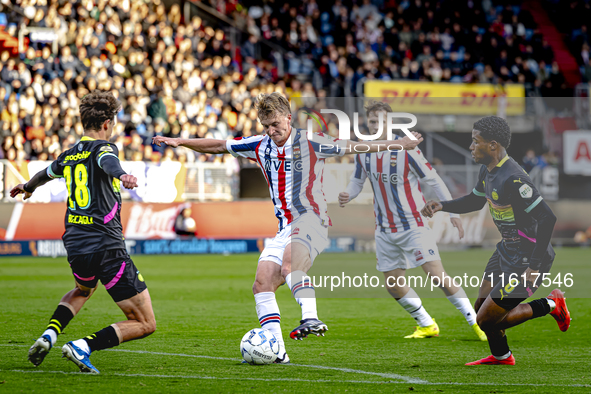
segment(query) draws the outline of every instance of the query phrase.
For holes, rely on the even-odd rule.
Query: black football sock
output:
[[[546,298],[540,298],[542,299],[537,299],[527,303],[531,306],[533,315],[532,318],[536,318],[539,317],[544,316],[551,312],[551,308]]]
[[[51,318],[47,328],[56,332],[56,334],[61,334],[62,332],[74,316],[71,310],[67,307],[63,305],[58,305],[58,306]]]
[[[506,334],[501,337],[497,336],[492,337],[487,335],[490,349],[493,356],[498,359],[504,359],[510,356],[510,350],[508,344]]]
[[[91,352],[105,349],[114,347],[119,345],[119,339],[115,330],[114,326],[109,326],[101,330],[84,338],[90,348]]]

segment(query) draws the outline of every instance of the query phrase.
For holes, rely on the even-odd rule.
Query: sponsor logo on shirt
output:
[[[397,162],[397,155],[393,154],[391,154],[390,159],[390,164],[392,167],[396,166]]]
[[[519,192],[522,198],[531,198],[533,194],[533,190],[529,185],[525,184],[524,184],[519,188]]]
[[[104,152],[113,152],[113,150],[111,146],[109,145],[106,145],[102,146],[99,150],[99,151]]]
[[[85,152],[78,153],[74,155],[69,155],[64,158],[63,163],[64,164],[68,162],[69,161],[76,161],[88,158],[90,156],[91,152],[89,151],[83,151]]]

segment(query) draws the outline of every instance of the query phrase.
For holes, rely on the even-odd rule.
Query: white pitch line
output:
[[[382,373],[359,370],[348,368],[333,367],[329,366],[293,364],[286,364],[286,366],[295,367],[300,367],[338,371],[348,373],[362,374],[381,377],[383,378],[400,380],[406,383],[423,384],[428,384],[429,382],[421,379],[390,373]],[[168,356],[196,358],[209,359],[237,362],[242,360],[238,358],[230,358],[200,355],[196,355],[175,353],[155,352],[149,351],[122,349],[107,349],[103,351],[115,352],[119,352]],[[0,346],[13,346],[26,347],[26,345],[22,345],[0,344]]]
[[[154,378],[200,379],[205,380],[226,380],[278,382],[299,382],[322,383],[348,383],[371,384],[408,384],[408,382],[402,381],[374,381],[352,380],[338,380],[340,381],[321,379],[313,380],[309,379],[289,378],[261,378],[239,377],[220,377],[200,375],[173,375],[151,374],[135,374],[113,373],[104,373],[103,376],[141,377]],[[505,386],[552,387],[576,387],[591,388],[591,385],[579,384],[564,385],[560,384],[511,383],[485,383],[479,382],[471,383],[449,382],[426,382],[415,384],[430,385],[444,385],[453,386],[457,385],[464,386]],[[97,376],[98,375],[88,373],[59,371],[29,370],[4,370],[0,369],[0,372],[31,373],[51,373],[69,375]]]
[[[295,382],[326,383],[335,383],[335,381],[322,379],[315,380],[294,378],[261,378],[239,377],[219,377],[200,375],[172,375],[150,374],[135,374],[113,373],[105,373],[104,376],[142,377],[157,378],[173,378],[192,379],[215,380],[239,380],[274,382],[278,381]],[[0,372],[33,373],[50,373],[70,375],[74,375],[97,376],[93,374],[78,372],[52,371],[34,370],[4,370],[0,369]],[[406,384],[409,382],[397,381],[373,381],[351,380],[344,380],[338,382],[349,383],[374,384]]]
[[[392,373],[381,373],[345,368],[327,366],[294,364],[286,364],[286,366],[297,367],[302,367],[318,369],[333,370],[348,373],[353,373],[377,376],[385,378],[401,380],[408,383],[424,384],[429,382],[423,380]],[[141,351],[122,349],[107,349],[108,351],[147,354],[170,356],[201,358],[234,361],[241,361],[241,359],[235,358],[228,358],[209,356],[184,354],[168,353],[159,352]]]
[[[479,386],[515,386],[538,387],[576,387],[591,388],[591,384],[572,384],[568,385],[560,384],[532,383],[514,383],[476,382],[472,383],[462,382],[432,382],[400,375],[374,372],[344,368],[314,365],[292,364],[287,364],[284,366],[301,367],[334,370],[349,373],[355,373],[376,376],[393,379],[410,379],[401,381],[372,381],[350,380],[346,381],[342,380],[337,381],[331,380],[310,380],[294,378],[282,378],[266,379],[268,378],[217,377],[193,375],[162,375],[107,373],[103,375],[150,377],[175,378],[199,379],[226,380],[278,381],[294,381],[318,383],[333,383],[337,382],[371,384],[398,384],[409,383],[427,385],[431,385],[468,386],[472,385]],[[182,357],[212,359],[227,361],[242,361],[238,358],[229,358],[200,355],[194,355],[178,353],[168,353],[160,352],[140,351],[124,349],[107,349],[104,351],[173,356]],[[0,370],[0,372],[39,373],[79,374],[90,375],[79,372],[50,371],[34,370]],[[28,345],[16,344],[0,344],[0,347],[28,347]]]

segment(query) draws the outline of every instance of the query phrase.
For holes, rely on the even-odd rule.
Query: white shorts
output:
[[[299,243],[305,246],[309,251],[312,264],[317,256],[328,246],[328,228],[321,224],[320,218],[313,214],[305,214],[299,217],[293,222],[282,230],[277,233],[275,237],[265,242],[265,246],[263,251],[260,256],[258,261],[271,261],[281,266],[283,262],[283,257],[285,249],[290,242]]]
[[[385,272],[395,269],[408,269],[421,266],[425,263],[431,261],[440,260],[439,252],[435,240],[433,232],[429,227],[420,227],[415,229],[396,233],[386,233],[377,229],[375,233],[377,263],[376,267],[378,271]]]

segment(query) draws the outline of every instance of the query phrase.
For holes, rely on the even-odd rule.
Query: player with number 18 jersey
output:
[[[121,104],[111,93],[97,90],[82,98],[80,108],[85,135],[74,147],[64,152],[44,170],[34,175],[28,183],[15,186],[10,193],[13,198],[22,193],[27,200],[38,187],[56,178],[63,178],[67,187],[67,206],[63,239],[69,264],[77,286],[63,296],[45,331],[29,350],[29,361],[36,366],[40,365],[56,342],[58,337],[96,289],[99,280],[128,319],[111,325],[83,338],[66,343],[62,349],[63,356],[75,363],[81,372],[100,373],[88,360],[92,352],[117,346],[123,342],[144,337],[154,332],[156,324],[147,287],[142,276],[125,249],[120,216],[121,206],[121,183],[128,188],[137,187],[137,178],[126,173],[121,167],[116,146],[109,143]]]

